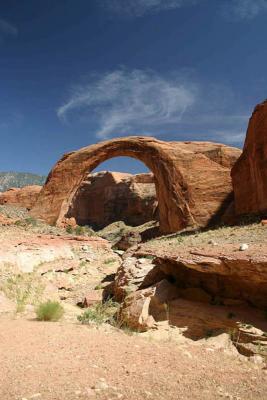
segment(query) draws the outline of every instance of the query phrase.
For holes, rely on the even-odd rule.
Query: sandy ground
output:
[[[214,350],[207,345],[197,346],[190,344],[178,345],[172,341],[162,342],[141,338],[135,335],[130,336],[122,332],[106,327],[96,328],[70,323],[45,323],[20,319],[10,319],[1,317],[0,346],[1,371],[0,378],[0,400],[27,400],[31,399],[50,400],[99,399],[122,399],[129,400],[156,399],[169,400],[188,399],[214,400],[218,399],[253,400],[266,400],[267,386],[267,370],[261,365],[256,365],[239,356],[225,354],[223,350]]]
[[[48,323],[38,322],[22,315],[15,318],[2,313],[0,320],[0,400],[69,400],[102,399],[143,400],[147,399],[178,400],[214,400],[219,399],[242,400],[267,400],[267,370],[264,364],[256,364],[241,356],[223,349],[214,349],[205,338],[201,345],[191,341],[179,343],[168,337],[164,340],[157,341],[149,336],[145,338],[135,334],[130,335],[106,325],[99,328],[84,326],[77,323],[76,316],[58,323]],[[241,257],[265,257],[267,246],[267,228],[260,225],[252,225],[247,227],[224,228],[192,235],[177,236],[155,240],[141,246],[142,251],[154,254],[176,254],[178,249],[185,251],[189,248],[203,249],[217,253],[227,250],[230,254],[239,253],[240,243],[249,243],[249,248]],[[66,286],[66,292],[72,296],[70,281],[75,283],[75,289],[81,296],[84,289],[76,275],[76,271],[87,288],[96,286],[95,278],[101,281],[104,275],[115,271],[116,264],[111,263],[114,255],[99,238],[87,239],[92,249],[90,254],[84,250],[73,260],[59,259],[60,269],[53,265],[53,272],[49,263],[41,265],[44,276],[49,275],[55,285],[55,277],[59,276],[60,281],[56,287]],[[29,252],[31,261],[34,254],[40,262],[40,248],[50,252],[51,241],[54,250],[66,245],[83,249],[84,239],[75,239],[57,232],[33,232],[33,228],[26,230],[20,227],[2,227],[0,234],[0,259],[15,252],[19,255]],[[212,239],[217,242],[216,246],[208,242]],[[97,259],[93,258],[95,252],[100,252]]]

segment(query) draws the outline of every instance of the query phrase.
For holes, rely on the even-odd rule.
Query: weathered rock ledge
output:
[[[250,246],[249,250],[245,251],[239,251],[238,247],[226,244],[222,247],[201,248],[172,250],[168,253],[160,250],[156,251],[146,250],[142,249],[142,245],[134,254],[137,257],[155,256],[154,264],[163,272],[178,284],[182,284],[186,286],[200,286],[213,296],[233,297],[247,301],[256,306],[263,307],[267,307],[267,254],[264,252],[261,244]]]
[[[179,248],[168,253],[160,250],[154,251],[141,245],[130,257],[126,257],[116,274],[114,289],[115,300],[122,301],[120,312],[120,319],[129,326],[140,331],[156,328],[159,323],[166,321],[182,330],[185,336],[195,340],[223,332],[230,333],[237,347],[243,354],[248,355],[254,354],[259,340],[265,352],[267,348],[267,321],[263,314],[267,306],[267,256],[260,252],[260,246],[255,246],[248,252],[242,252],[231,246],[220,248],[191,249]]]

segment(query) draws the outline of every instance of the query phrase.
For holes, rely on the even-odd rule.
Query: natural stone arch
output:
[[[72,199],[85,176],[103,162],[111,158],[119,156],[128,156],[142,161],[154,174],[155,184],[159,205],[160,228],[163,233],[175,232],[188,226],[199,225],[206,225],[220,209],[232,190],[230,175],[230,169],[237,158],[241,154],[239,150],[218,144],[201,142],[165,142],[146,137],[127,137],[114,139],[89,146],[63,156],[50,173],[35,206],[32,210],[31,214],[36,217],[41,218],[51,224],[61,224],[67,212]]]

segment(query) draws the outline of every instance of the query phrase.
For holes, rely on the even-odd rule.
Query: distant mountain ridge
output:
[[[7,190],[12,187],[16,187],[19,188],[30,185],[43,185],[47,177],[39,175],[30,173],[7,172],[0,172],[0,192],[3,192]]]

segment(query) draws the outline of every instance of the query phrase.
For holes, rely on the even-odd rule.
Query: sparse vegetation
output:
[[[72,234],[73,232],[73,227],[69,225],[66,227],[66,231],[68,234]]]
[[[64,313],[64,309],[60,303],[56,301],[50,301],[49,299],[49,301],[39,304],[36,310],[37,319],[40,321],[53,321],[53,322],[57,321],[61,319]]]
[[[197,229],[186,230],[182,232],[160,237],[153,239],[142,245],[142,250],[150,249],[148,251],[156,250],[160,243],[161,249],[168,245],[168,251],[177,247],[177,242],[187,247],[205,245],[212,245],[208,242],[214,241],[218,246],[226,244],[233,244],[239,247],[241,243],[251,244],[266,240],[266,227],[261,225],[259,219],[253,219],[247,225],[245,222],[234,226],[223,226],[223,225],[208,229]]]
[[[101,284],[97,284],[99,285],[95,286],[94,290],[99,290],[103,289],[103,286]]]
[[[66,231],[67,233],[78,236],[94,236],[95,234],[95,233],[91,227],[87,226],[81,226],[77,225],[76,227],[73,227],[69,225],[68,227],[67,225]]]
[[[78,321],[82,323],[83,324],[87,324],[94,323],[98,325],[100,325],[107,322],[114,322],[115,318],[115,313],[116,315],[119,305],[119,304],[115,302],[111,299],[110,299],[105,302],[100,302],[96,303],[80,315],[77,317]]]
[[[156,257],[155,256],[147,254],[147,255],[142,256],[142,258],[149,259],[147,260],[152,260]]]
[[[106,259],[104,262],[104,264],[109,265],[107,264],[111,264],[117,261],[116,260],[115,258],[108,258],[110,259]]]
[[[244,328],[246,329],[250,329],[254,327],[250,324],[244,324]]]
[[[36,227],[38,225],[38,221],[34,218],[30,216],[24,219],[18,220],[15,223],[16,226],[24,227],[26,228],[30,226],[32,227]]]
[[[8,277],[2,284],[0,289],[5,293],[7,297],[16,302],[16,312],[19,313],[24,311],[26,305],[29,304],[35,305],[39,301],[42,294],[44,288],[35,278],[34,274],[30,273],[22,273],[24,274],[15,275]]]

